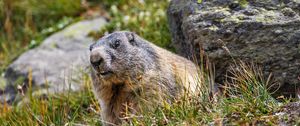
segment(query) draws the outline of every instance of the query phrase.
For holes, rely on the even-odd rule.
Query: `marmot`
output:
[[[152,108],[164,102],[168,103],[181,94],[182,89],[188,89],[188,91],[195,92],[197,85],[197,68],[194,63],[184,58],[157,46],[149,42],[132,32],[126,31],[119,31],[104,36],[95,43],[90,46],[90,61],[93,68],[91,76],[92,76],[94,93],[100,104],[101,108],[101,116],[105,125],[114,124],[121,124],[122,120],[121,118],[128,112],[136,114],[147,108]],[[144,101],[144,105],[141,101]],[[141,107],[145,107],[142,110]]]

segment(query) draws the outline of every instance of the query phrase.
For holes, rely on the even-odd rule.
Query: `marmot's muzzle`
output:
[[[93,66],[93,67],[97,67],[101,65],[103,63],[103,59],[100,54],[100,53],[96,51],[92,51],[90,57],[90,61]]]

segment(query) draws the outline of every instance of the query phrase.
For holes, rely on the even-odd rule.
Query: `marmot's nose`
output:
[[[98,52],[92,52],[90,56],[90,61],[93,66],[97,66],[101,65],[102,61],[103,63],[103,58],[101,56]]]

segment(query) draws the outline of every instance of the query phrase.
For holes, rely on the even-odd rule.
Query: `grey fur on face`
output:
[[[111,34],[107,35],[100,39],[90,46],[91,55],[90,60],[95,72],[99,74],[101,78],[106,79],[102,77],[116,76],[118,77],[120,76],[135,75],[131,72],[142,73],[147,69],[160,68],[157,64],[157,55],[154,49],[147,43],[142,43],[141,38],[132,32],[124,31],[116,32]]]

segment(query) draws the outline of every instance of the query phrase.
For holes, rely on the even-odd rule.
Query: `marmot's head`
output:
[[[148,69],[153,69],[157,61],[157,56],[153,48],[143,39],[134,33],[126,31],[118,31],[120,32],[115,32],[107,35],[101,38],[95,43],[90,46],[90,61],[98,77],[102,79],[111,81],[112,79],[117,82],[121,82],[127,79],[131,79],[135,78],[141,74]],[[114,80],[117,79],[118,81]]]

